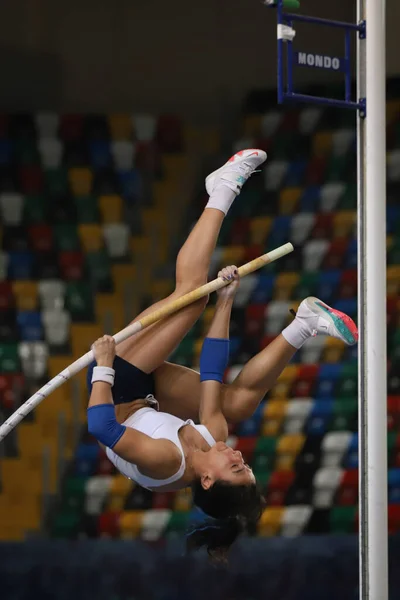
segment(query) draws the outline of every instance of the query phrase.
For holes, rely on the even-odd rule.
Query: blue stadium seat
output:
[[[43,330],[41,314],[39,311],[21,311],[17,313],[17,322],[21,339],[25,341],[40,341],[43,337]]]
[[[108,167],[112,164],[112,160],[110,144],[108,141],[99,140],[90,142],[89,147],[90,162],[94,168],[99,169]]]
[[[319,276],[319,280],[317,290],[317,296],[322,299],[329,304],[335,298],[339,284],[341,275],[341,270],[322,271]]]
[[[388,470],[388,499],[390,504],[400,504],[400,468],[393,468]]]
[[[347,256],[345,266],[350,269],[351,268],[356,268],[357,266],[357,239],[352,239],[349,245],[347,252]]]
[[[392,205],[388,205],[386,209],[386,225],[387,233],[394,233],[396,224],[399,219],[400,215],[400,206]]]
[[[16,279],[29,280],[33,278],[33,272],[34,258],[32,253],[28,252],[22,252],[14,251],[8,253],[9,262],[8,265],[8,279]]]
[[[320,186],[308,186],[305,190],[300,200],[300,204],[299,211],[302,212],[308,212],[312,213],[317,212],[320,199]]]
[[[287,171],[285,182],[285,186],[289,187],[293,187],[301,185],[303,181],[304,177],[305,170],[307,165],[307,161],[303,160],[296,160],[291,162]]]
[[[347,469],[351,469],[358,468],[358,433],[353,433],[352,437],[349,444],[348,449],[343,461],[343,467]]]
[[[12,152],[12,147],[10,141],[6,139],[0,139],[0,165],[7,165],[11,162]]]
[[[75,468],[74,470],[76,475],[85,476],[90,476],[95,472],[98,459],[100,452],[100,446],[96,443],[80,443],[76,451],[75,456]]]
[[[142,196],[142,179],[138,170],[133,169],[126,171],[118,171],[117,175],[118,177],[119,184],[121,188],[121,194],[126,201],[133,202]]]
[[[315,401],[310,415],[307,422],[306,427],[306,433],[313,435],[323,435],[327,431],[329,423],[331,419],[333,411],[333,399],[332,398],[328,399],[319,400]]]
[[[264,273],[259,275],[257,283],[252,293],[250,300],[251,304],[262,304],[268,302],[272,297],[273,290],[274,286],[275,276],[274,274],[268,274]]]
[[[353,318],[357,315],[357,299],[355,298],[347,299],[339,299],[335,301],[335,303],[334,308],[338,310],[347,314]]]
[[[250,418],[245,421],[241,422],[236,429],[237,435],[243,437],[254,437],[259,435],[260,429],[261,424],[265,407],[264,404],[260,404],[257,408],[255,412]]]
[[[268,237],[268,242],[272,247],[276,247],[281,245],[285,243],[290,237],[291,224],[292,216],[277,216],[274,220],[270,233]]]

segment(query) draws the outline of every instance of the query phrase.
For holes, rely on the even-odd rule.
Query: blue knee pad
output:
[[[229,356],[229,339],[217,338],[205,338],[203,344],[200,359],[200,381],[214,380],[223,383],[223,376],[228,364]]]
[[[126,427],[118,423],[115,416],[115,408],[113,404],[101,404],[90,407],[87,410],[88,428],[89,433],[93,435],[97,440],[105,446],[112,449],[122,436],[126,429]]]

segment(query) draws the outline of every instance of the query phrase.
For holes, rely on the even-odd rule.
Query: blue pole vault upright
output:
[[[278,103],[307,103],[354,110],[357,115],[357,167],[358,189],[357,219],[358,255],[358,322],[360,334],[359,345],[358,399],[359,413],[359,521],[360,525],[359,550],[360,600],[388,600],[388,524],[387,501],[387,427],[386,404],[387,391],[386,320],[386,113],[385,100],[386,78],[385,49],[385,14],[386,0],[356,0],[357,16],[355,24],[297,14],[292,10],[299,8],[299,0],[264,0],[267,5],[274,6],[277,12],[278,66]],[[293,70],[302,67],[335,71],[343,74],[343,100],[300,94],[294,89]],[[334,28],[344,37],[343,56],[328,56],[295,49],[295,24],[308,23],[320,28]],[[355,98],[351,98],[351,42],[354,35],[357,39],[357,93]]]

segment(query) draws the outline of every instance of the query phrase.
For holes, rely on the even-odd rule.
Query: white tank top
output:
[[[186,425],[190,425],[194,427],[211,447],[216,443],[214,439],[206,427],[202,425],[197,425],[191,420],[184,421],[170,414],[156,411],[154,408],[146,407],[139,410],[129,417],[123,424],[126,426],[141,432],[154,439],[166,439],[172,442],[177,446],[181,453],[182,457],[180,468],[175,474],[165,480],[153,479],[140,473],[136,465],[125,460],[120,457],[110,448],[106,448],[106,452],[109,459],[120,472],[128,478],[133,480],[141,486],[148,489],[169,485],[179,480],[185,472],[186,464],[184,453],[178,434],[181,428]]]

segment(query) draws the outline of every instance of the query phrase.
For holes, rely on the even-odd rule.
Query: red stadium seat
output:
[[[342,479],[336,498],[336,504],[342,506],[354,506],[357,504],[358,496],[358,469],[351,469],[346,471],[343,475]]]
[[[24,194],[37,194],[43,191],[44,185],[44,180],[43,173],[40,166],[32,165],[30,166],[21,167],[19,171],[20,189]]]
[[[249,230],[250,224],[249,219],[241,218],[242,219],[237,219],[234,223],[232,227],[231,234],[231,241],[232,245],[246,245],[248,241],[249,237]]]
[[[266,500],[268,506],[280,506],[284,505],[284,501],[288,490],[294,481],[295,475],[294,471],[284,470],[274,471],[269,480],[267,489]]]
[[[239,437],[237,442],[235,446],[235,450],[237,450],[241,452],[243,456],[243,459],[246,463],[251,464],[253,457],[254,452],[257,441],[257,437]]]
[[[84,270],[84,258],[82,253],[78,251],[73,252],[61,252],[59,258],[59,262],[61,270],[62,278],[68,280],[79,280],[83,278]]]
[[[173,152],[180,153],[183,149],[183,137],[182,124],[180,119],[174,115],[161,115],[158,121],[156,135],[156,139],[160,147],[163,152]]]
[[[53,229],[49,225],[43,224],[29,226],[28,234],[30,242],[32,249],[38,252],[49,252],[53,250],[54,246],[53,233]]]
[[[393,534],[399,531],[400,527],[400,505],[396,504],[392,504],[388,506],[388,525],[389,531],[388,529],[389,534]]]
[[[24,393],[25,381],[23,374],[0,374],[0,406],[10,410],[16,410],[17,406],[19,406]]]
[[[339,288],[339,297],[343,299],[352,298],[357,296],[357,269],[349,269],[342,272]]]
[[[98,523],[98,532],[100,536],[117,537],[119,533],[119,528],[120,512],[114,511],[108,511],[103,513],[99,516]]]
[[[14,298],[12,286],[11,282],[5,281],[0,281],[0,310],[7,310],[11,309],[14,305]]]
[[[83,115],[63,115],[60,120],[59,133],[61,138],[66,141],[71,141],[76,140],[82,137],[83,129]]]
[[[260,256],[264,253],[265,253],[265,249],[264,246],[260,245],[256,244],[258,245],[251,245],[245,248],[245,252],[243,258],[244,263],[249,262]]]
[[[113,474],[115,472],[115,468],[114,467],[108,458],[104,450],[102,449],[101,449],[98,457],[96,471],[96,475],[103,475],[105,476]]]
[[[387,426],[389,431],[398,431],[400,424],[400,396],[388,396],[387,403],[387,413],[388,417]]]
[[[323,182],[326,169],[326,158],[322,157],[314,157],[308,164],[306,172],[306,185],[321,185]]]
[[[173,494],[164,492],[165,493],[159,492],[153,494],[153,499],[152,508],[155,509],[168,509],[172,507],[174,497]]]
[[[313,228],[311,232],[311,237],[315,239],[330,239],[332,234],[332,224],[333,218],[332,214],[318,214]]]
[[[349,243],[349,240],[346,238],[338,238],[333,240],[325,256],[323,263],[323,267],[326,269],[337,269],[342,267],[345,257]]]

